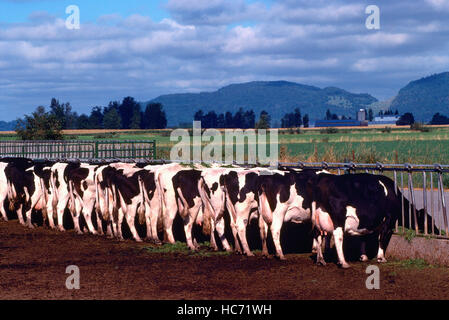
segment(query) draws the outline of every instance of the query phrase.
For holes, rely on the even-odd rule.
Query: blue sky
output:
[[[69,101],[78,113],[87,112],[94,106],[101,106],[130,95],[143,102],[167,93],[212,91],[228,84],[259,80],[287,80],[320,87],[335,86],[357,93],[370,93],[380,100],[391,98],[410,81],[432,74],[449,70],[449,0],[386,1],[342,0],[130,0],[123,1],[52,0],[0,0],[0,120],[12,120],[32,111],[39,105],[47,106],[53,96],[64,102]],[[81,26],[80,30],[68,30],[65,26],[66,15],[65,10],[68,5],[76,5],[80,8]],[[365,8],[372,4],[379,5],[381,24],[379,30],[367,30]]]
[[[123,16],[128,16],[137,13],[148,16],[157,21],[169,16],[168,11],[164,9],[165,1],[125,0],[127,1],[101,0],[97,1],[87,0],[49,0],[45,1],[31,0],[0,0],[0,21],[12,23],[16,22],[26,22],[29,16],[34,12],[43,11],[60,18],[66,18],[65,9],[66,7],[73,4],[82,8],[81,22],[94,22],[101,16],[109,14],[119,14]]]

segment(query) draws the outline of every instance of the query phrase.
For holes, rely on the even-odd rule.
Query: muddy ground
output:
[[[449,299],[449,268],[432,266],[410,260],[400,261],[391,260],[386,264],[380,266],[380,290],[368,290],[365,286],[367,266],[371,263],[352,262],[352,269],[342,271],[333,261],[324,267],[315,265],[312,253],[288,253],[286,261],[262,258],[257,250],[257,256],[250,258],[233,254],[215,253],[209,251],[204,247],[195,255],[181,249],[169,246],[159,247],[146,243],[139,243],[129,240],[121,242],[100,236],[87,235],[77,235],[72,231],[60,232],[41,227],[32,230],[20,225],[16,220],[7,222],[0,222],[0,299],[238,299],[445,299]],[[66,290],[65,283],[68,276],[65,272],[68,265],[77,265],[80,270],[80,290]],[[285,250],[291,252],[304,252],[297,248]]]

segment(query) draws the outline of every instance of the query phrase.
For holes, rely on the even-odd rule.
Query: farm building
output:
[[[315,127],[343,127],[362,126],[367,126],[369,122],[365,121],[363,121],[350,119],[348,120],[316,120],[315,125]]]

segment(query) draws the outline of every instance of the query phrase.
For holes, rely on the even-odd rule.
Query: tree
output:
[[[244,124],[242,128],[245,129],[254,128],[255,126],[255,114],[253,110],[252,109],[250,110],[245,112],[243,122]]]
[[[77,129],[90,129],[89,117],[85,114],[81,114],[77,119],[76,126]]]
[[[225,114],[225,128],[233,128],[234,126],[233,120],[234,118],[231,112],[227,111]]]
[[[444,125],[449,124],[449,117],[439,114],[441,113],[438,113],[434,114],[431,121],[430,122],[431,125]]]
[[[167,120],[165,112],[163,109],[163,105],[160,103],[149,103],[146,107],[143,116],[143,127],[147,129],[165,129],[167,126]]]
[[[121,118],[120,117],[119,113],[116,108],[111,108],[106,112],[105,112],[103,120],[103,125],[105,129],[118,129],[122,128]]]
[[[194,115],[194,121],[201,121],[201,122],[203,121],[204,113],[201,109],[197,111]]]
[[[332,118],[332,114],[329,109],[327,109],[326,114],[326,120],[331,120]]]
[[[124,98],[118,109],[120,118],[121,118],[122,127],[123,129],[127,129],[131,128],[131,120],[136,110],[140,111],[140,107],[138,103],[135,101],[133,97],[128,97]]]
[[[131,119],[130,128],[133,129],[140,129],[141,127],[141,114],[140,110],[134,108],[132,117]]]
[[[402,115],[396,123],[396,125],[400,126],[403,125],[410,125],[414,123],[415,122],[414,117],[412,113],[406,113]]]
[[[216,128],[217,126],[217,113],[216,115],[215,111],[210,111],[203,117],[202,126],[204,128]]]
[[[300,127],[302,124],[302,119],[300,110],[297,107],[294,111],[293,116],[294,123],[293,124],[294,127]]]
[[[369,121],[373,121],[374,120],[373,111],[371,108],[368,110],[368,119]]]
[[[239,109],[235,114],[233,118],[233,128],[243,128],[245,124],[244,121],[244,113],[243,108],[239,108]]]
[[[31,115],[25,115],[24,119],[18,119],[16,128],[15,132],[16,131],[21,140],[63,140],[62,130],[62,126],[60,120],[53,114],[45,111],[45,109],[43,106],[39,106]]]
[[[303,124],[304,128],[308,128],[309,126],[309,118],[308,114],[305,114],[303,118]]]
[[[69,102],[64,103],[60,104],[58,100],[53,97],[50,104],[50,113],[61,123],[62,129],[75,129],[77,121],[78,116],[76,112],[72,112],[72,108]]]
[[[260,115],[259,121],[256,124],[255,128],[258,129],[269,129],[270,127],[271,118],[268,113],[264,110],[263,110]]]
[[[102,129],[103,127],[103,114],[102,107],[97,106],[93,108],[89,117],[89,128],[92,129]]]

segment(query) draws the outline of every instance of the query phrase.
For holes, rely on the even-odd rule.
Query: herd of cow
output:
[[[415,220],[401,222],[402,198],[393,181],[386,176],[367,174],[354,174],[334,175],[328,172],[306,169],[281,168],[269,171],[265,168],[249,168],[216,166],[206,167],[198,165],[194,167],[175,163],[159,165],[119,162],[101,163],[35,161],[21,158],[2,158],[0,162],[0,209],[4,220],[8,219],[6,208],[17,213],[20,223],[33,229],[32,214],[41,211],[45,224],[64,232],[63,216],[66,209],[70,212],[76,233],[82,233],[87,230],[80,227],[80,217],[84,218],[88,232],[123,239],[121,222],[125,219],[135,240],[142,241],[136,229],[135,221],[146,225],[146,240],[159,244],[158,226],[163,226],[164,242],[174,243],[173,222],[178,214],[182,218],[188,247],[193,251],[198,247],[191,235],[194,222],[210,229],[210,246],[217,250],[215,231],[225,250],[232,251],[231,246],[225,236],[225,215],[229,214],[230,227],[234,238],[234,248],[236,252],[252,256],[246,237],[246,228],[251,219],[258,219],[262,241],[263,255],[268,255],[267,236],[270,229],[278,259],[285,259],[280,242],[280,233],[284,222],[311,222],[314,239],[313,249],[317,252],[317,264],[325,264],[322,248],[323,241],[333,235],[339,263],[344,268],[349,267],[343,252],[343,238],[344,234],[361,236],[374,233],[378,235],[378,262],[385,262],[385,252],[397,220],[406,227],[411,227]],[[423,229],[425,212],[420,210],[415,218],[419,227]],[[359,258],[363,261],[368,259],[362,242]],[[411,204],[404,198],[406,211]],[[428,216],[428,226],[432,225],[432,218]]]

